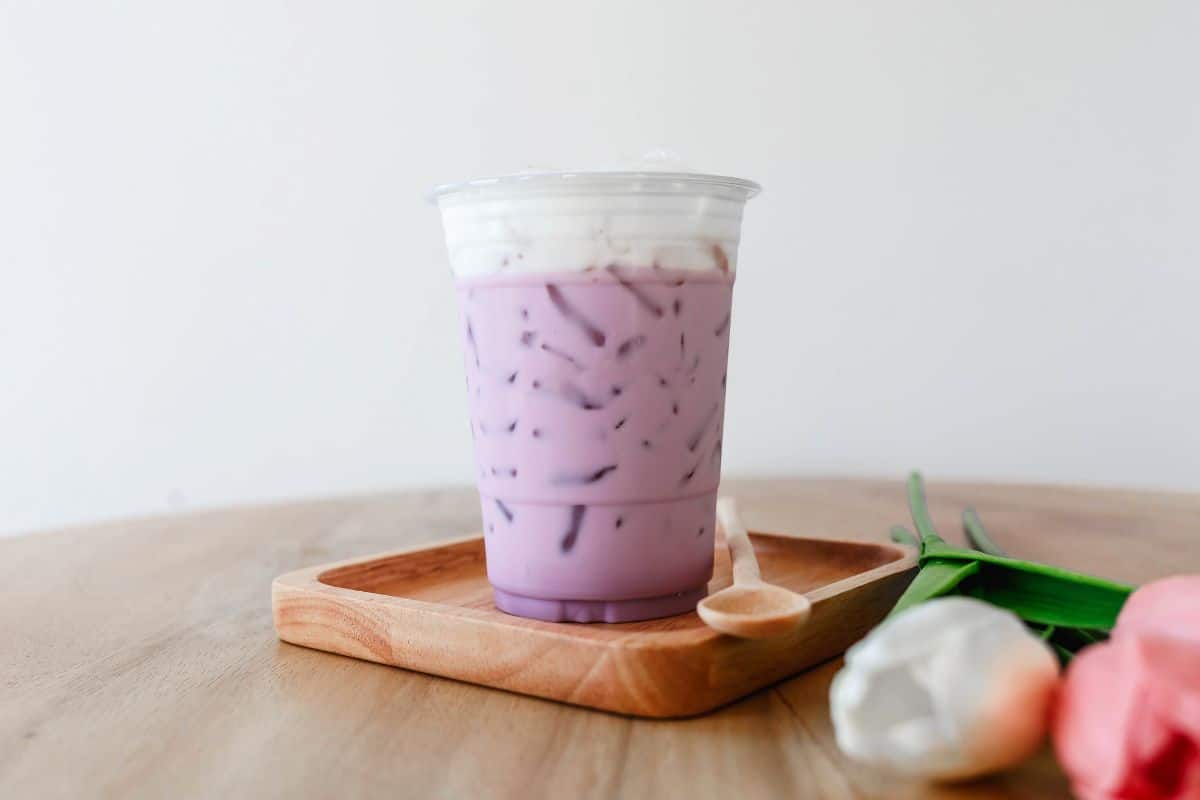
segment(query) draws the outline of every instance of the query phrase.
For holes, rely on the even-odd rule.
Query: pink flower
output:
[[[1180,800],[1200,798],[1200,575],[1169,578],[1146,585],[1130,596],[1118,619],[1110,641],[1087,648],[1071,662],[1062,687],[1052,726],[1058,759],[1071,778],[1075,792],[1083,800]]]
[[[1180,575],[1159,580],[1141,587],[1128,598],[1117,620],[1114,636],[1131,633],[1158,633],[1174,638],[1182,638],[1200,645],[1200,575]]]

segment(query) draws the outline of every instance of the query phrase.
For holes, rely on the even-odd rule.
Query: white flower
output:
[[[829,697],[838,746],[851,758],[895,772],[936,779],[957,779],[980,775],[1014,765],[1034,752],[1045,736],[1058,675],[1058,662],[1048,646],[1028,631],[1014,614],[970,597],[942,597],[919,604],[885,621],[846,653],[845,666],[834,679]]]

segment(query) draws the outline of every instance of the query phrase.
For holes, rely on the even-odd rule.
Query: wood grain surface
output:
[[[1066,783],[1047,753],[1002,777],[951,788],[928,788],[878,775],[844,760],[834,745],[826,699],[836,660],[703,717],[679,721],[638,720],[554,703],[298,647],[278,641],[272,628],[269,587],[273,576],[302,567],[461,535],[480,526],[474,493],[466,489],[360,497],[126,521],[0,541],[0,797],[423,797],[884,798],[1066,798]],[[964,504],[976,505],[996,540],[1012,553],[1136,583],[1173,573],[1200,572],[1200,495],[1067,488],[948,484],[929,482],[933,517],[948,540],[962,542],[957,516]],[[907,519],[902,481],[730,481],[722,489],[738,495],[750,528],[882,542],[889,525]]]
[[[777,637],[749,639],[721,635],[704,624],[696,613],[618,624],[567,624],[520,618],[496,610],[485,572],[485,547],[481,537],[293,571],[273,580],[272,601],[276,633],[285,641],[335,653],[607,711],[656,718],[685,717],[707,712],[840,654],[887,615],[916,573],[916,550],[889,544],[758,534],[752,534],[766,580],[807,595],[813,610],[805,624]],[[731,582],[730,553],[719,543],[709,592],[725,589]]]

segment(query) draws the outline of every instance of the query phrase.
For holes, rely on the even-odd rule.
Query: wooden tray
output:
[[[280,576],[273,583],[274,624],[279,637],[286,642],[531,695],[620,713],[650,717],[681,717],[706,712],[837,655],[862,636],[886,614],[915,573],[916,552],[891,545],[799,538],[754,532],[752,539],[766,580],[807,593],[813,605],[811,620],[793,635],[769,640],[741,640],[708,629],[695,613],[651,621],[616,624],[551,623],[511,616],[496,610],[486,578],[483,538],[473,537],[296,571]],[[710,592],[730,585],[730,561],[723,546],[718,552]]]

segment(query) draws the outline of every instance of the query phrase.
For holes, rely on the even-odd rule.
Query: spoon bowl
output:
[[[805,596],[771,584],[762,583],[745,586],[731,586],[705,598],[696,609],[706,625],[721,632],[745,638],[763,638],[785,635],[800,626],[810,615],[811,605]]]
[[[745,638],[765,638],[788,634],[804,623],[811,613],[811,603],[804,595],[763,581],[748,533],[740,518],[734,498],[719,498],[717,505],[718,518],[725,535],[732,559],[733,585],[703,599],[697,607],[697,613],[708,626],[722,633]]]

